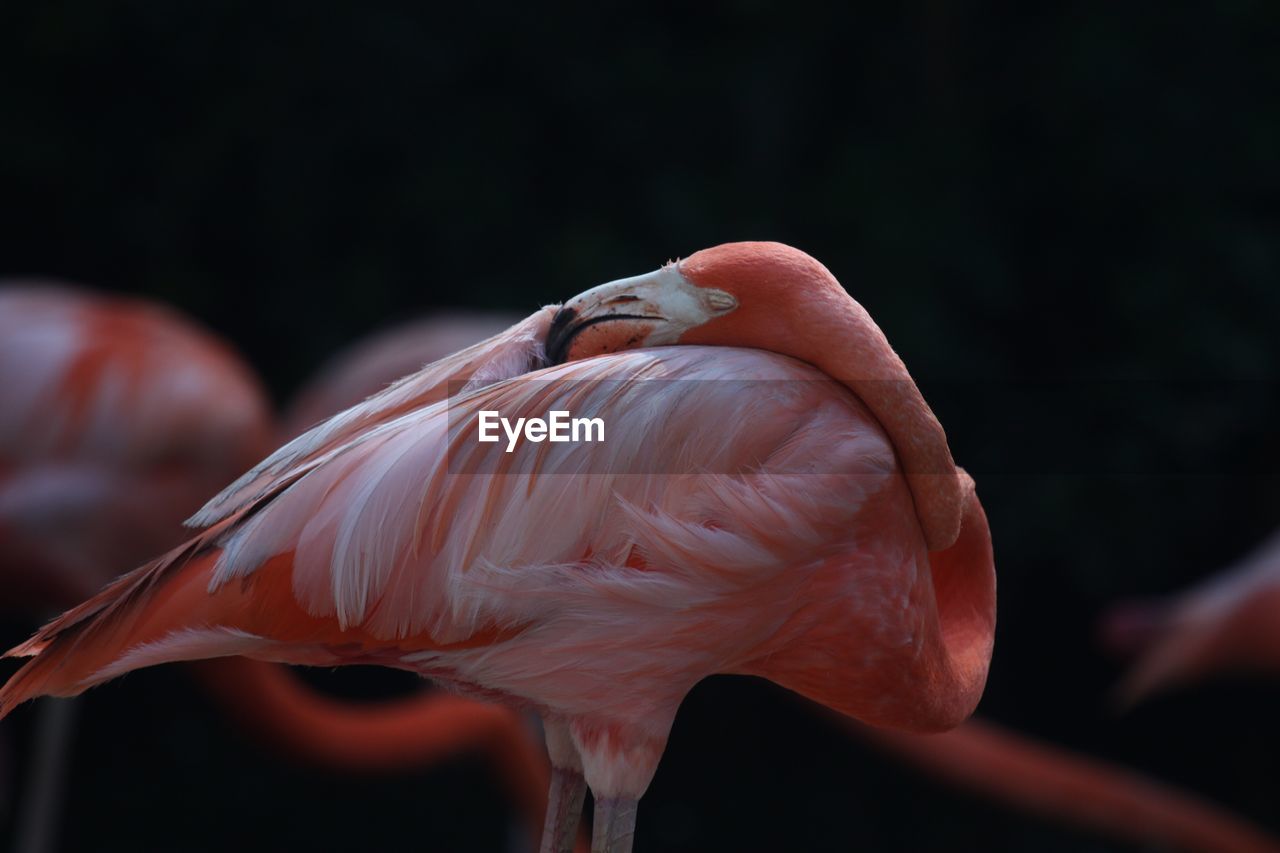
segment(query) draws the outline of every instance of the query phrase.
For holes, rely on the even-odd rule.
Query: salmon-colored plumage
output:
[[[780,244],[740,244],[587,292],[559,309],[546,308],[496,338],[428,367],[289,443],[210,502],[194,519],[209,529],[55,621],[13,653],[34,658],[0,691],[0,714],[31,695],[74,693],[133,668],[170,660],[238,655],[300,663],[378,663],[416,671],[463,692],[538,710],[546,722],[552,759],[568,789],[556,793],[544,849],[563,849],[576,824],[574,778],[585,778],[597,797],[596,847],[629,850],[637,800],[651,780],[681,698],[703,677],[721,671],[769,677],[846,714],[881,725],[931,732],[955,726],[971,712],[983,689],[994,627],[994,576],[989,532],[970,479],[952,465],[941,428],[871,319],[815,260]],[[476,437],[479,413],[490,409],[512,420],[562,410],[604,420],[603,442],[487,444]]]

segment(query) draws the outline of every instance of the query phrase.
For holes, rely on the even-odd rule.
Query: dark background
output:
[[[1280,522],[1280,334],[1280,6],[1263,1],[1137,8],[924,2],[857,11],[756,3],[559,11],[478,3],[474,11],[423,4],[44,2],[0,7],[0,274],[52,276],[172,302],[233,340],[282,400],[335,348],[381,325],[449,305],[523,312],[727,239],[782,239],[818,256],[881,323],[948,429],[956,458],[974,472],[992,524],[1001,590],[997,649],[982,715],[1177,783],[1280,831],[1276,682],[1240,680],[1174,693],[1117,716],[1107,698],[1121,668],[1097,649],[1094,624],[1107,601],[1180,588],[1239,557]],[[64,831],[67,850],[500,849],[508,830],[499,795],[481,767],[461,763],[374,781],[283,766],[214,714],[175,668],[140,672],[92,693],[83,705]],[[1121,850],[1127,847],[1017,814],[928,780],[858,744],[770,685],[724,678],[703,683],[687,701],[641,815],[637,850]],[[399,679],[347,672],[322,679],[351,695],[394,690]],[[6,723],[22,746],[31,718],[25,710]]]

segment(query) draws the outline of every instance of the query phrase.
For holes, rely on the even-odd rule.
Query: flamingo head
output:
[[[808,254],[778,242],[748,242],[726,244],[697,252],[684,260],[669,263],[656,271],[599,285],[564,304],[557,316],[547,340],[548,358],[554,363],[636,348],[677,344],[700,344],[764,348],[782,352],[796,348],[806,339],[808,322],[826,302],[852,301],[826,269]]]
[[[809,362],[857,394],[879,420],[894,445],[911,487],[927,544],[931,550],[947,549],[958,535],[964,494],[943,430],[880,328],[821,263],[800,250],[774,242],[729,243],[706,249],[650,273],[603,284],[567,301],[554,318],[546,340],[547,359],[554,364],[636,348],[681,344],[757,348]]]

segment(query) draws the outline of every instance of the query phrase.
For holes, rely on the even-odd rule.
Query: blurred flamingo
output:
[[[985,682],[994,628],[994,572],[986,520],[970,479],[954,465],[940,426],[879,328],[815,259],[777,243],[716,246],[652,273],[600,286],[415,374],[284,446],[213,500],[192,520],[208,529],[56,620],[11,654],[33,657],[0,691],[0,714],[36,694],[71,695],[135,668],[167,661],[235,655],[311,664],[375,663],[419,672],[462,692],[536,709],[544,716],[554,771],[543,850],[566,850],[576,830],[586,783],[596,795],[593,850],[630,851],[638,801],[651,780],[682,696],[707,674],[733,672],[763,676],[866,723],[923,731],[951,728],[972,712]],[[560,409],[592,414],[610,425],[606,443],[522,444],[509,453],[475,438],[478,412],[493,409],[514,420]]]
[[[948,732],[928,736],[863,726],[845,718],[842,722],[856,736],[942,780],[1020,811],[1090,830],[1102,836],[1144,845],[1159,845],[1196,853],[1278,853],[1280,841],[1248,822],[1198,798],[1111,763],[1071,752],[975,718]]]
[[[329,359],[293,398],[284,418],[283,438],[292,438],[425,366],[505,330],[518,321],[519,317],[490,313],[442,312],[388,328],[358,341]]]
[[[5,399],[0,414],[0,606],[9,616],[44,618],[92,594],[115,576],[151,554],[181,541],[183,516],[262,453],[272,428],[266,400],[253,376],[224,344],[168,310],[138,301],[104,299],[70,288],[32,282],[0,287],[0,383]],[[52,703],[43,708],[34,745],[37,751],[18,834],[19,850],[34,851],[52,847],[53,820],[75,710],[67,703]]]
[[[95,593],[118,573],[183,540],[183,517],[258,457],[271,439],[272,424],[268,403],[254,375],[224,343],[168,309],[142,301],[105,298],[65,287],[15,286],[0,289],[0,383],[6,398],[0,412],[0,583],[6,591],[2,606],[16,614],[48,613]]]
[[[1228,672],[1280,672],[1280,533],[1269,540],[1238,565],[1186,591],[1161,600],[1128,602],[1116,606],[1103,618],[1103,641],[1117,651],[1136,653],[1138,658],[1120,686],[1120,696],[1128,706],[1156,692],[1193,683],[1211,675]]]
[[[118,573],[184,538],[182,519],[263,453],[273,429],[266,400],[251,372],[224,344],[171,310],[137,300],[102,297],[65,287],[29,285],[0,288],[0,387],[6,388],[6,405],[0,412],[0,577],[4,609],[21,616],[49,614],[95,592]],[[416,767],[466,751],[480,751],[494,764],[536,832],[541,826],[547,770],[519,721],[510,711],[446,697],[421,697],[381,707],[348,707],[310,692],[288,669],[238,659],[197,667],[200,684],[265,743],[298,759],[348,770]],[[52,846],[51,824],[72,717],[69,704],[53,704],[43,714],[34,771],[18,848],[35,851]]]
[[[1090,829],[1102,835],[1144,844],[1168,844],[1177,849],[1208,853],[1280,851],[1280,842],[1255,826],[1211,804],[1116,765],[1068,751],[983,720],[971,719],[949,733],[921,736],[847,723],[849,731],[934,776],[1022,811]],[[1280,613],[1280,536],[1276,536],[1238,567],[1169,600],[1127,602],[1112,609],[1101,624],[1105,645],[1122,654],[1140,653],[1139,660],[1122,685],[1121,696],[1130,704],[1154,692],[1225,670],[1275,671],[1280,668],[1280,633],[1275,615]]]

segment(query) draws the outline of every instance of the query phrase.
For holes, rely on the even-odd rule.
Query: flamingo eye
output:
[[[706,289],[705,297],[705,301],[708,307],[713,310],[719,312],[726,312],[732,310],[738,306],[738,300],[731,294],[726,291],[715,289]]]

